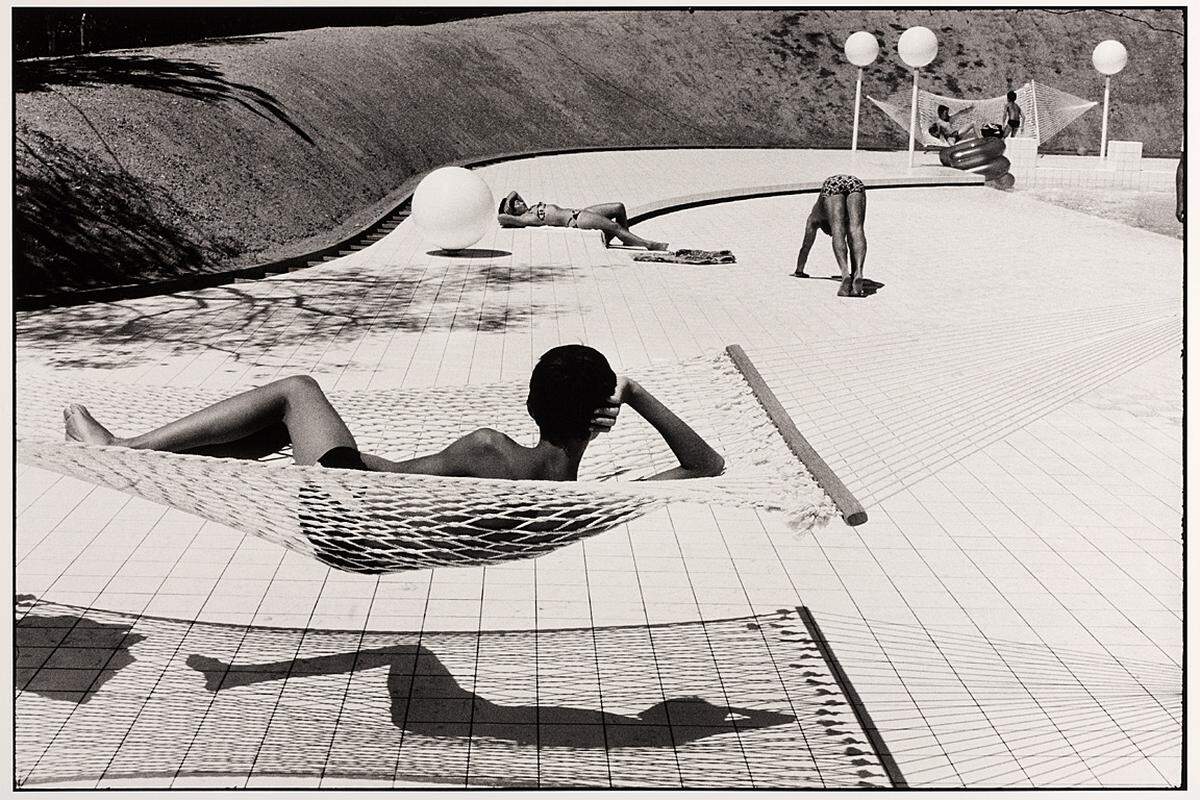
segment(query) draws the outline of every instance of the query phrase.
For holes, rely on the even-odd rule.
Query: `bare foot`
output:
[[[652,242],[648,245],[647,249],[651,251],[664,251],[668,250],[669,245],[665,242]]]
[[[865,294],[863,284],[863,280],[861,276],[857,276],[852,279],[850,296],[855,297],[865,297]]]
[[[807,278],[809,277],[805,272],[801,271],[796,271],[792,273],[792,277],[803,278]]]
[[[77,441],[91,444],[112,445],[116,440],[113,434],[94,419],[85,407],[79,404],[72,404],[63,409],[66,441]]]
[[[848,275],[842,279],[837,295],[843,297],[851,296],[852,290],[852,280]]]

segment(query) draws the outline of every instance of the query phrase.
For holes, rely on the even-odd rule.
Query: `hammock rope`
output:
[[[61,408],[69,402],[82,402],[120,435],[149,430],[221,399],[225,394],[201,389],[123,384],[108,378],[61,371],[23,373],[18,380],[18,460],[166,504],[293,549],[345,571],[377,573],[442,566],[469,566],[535,556],[610,529],[671,502],[713,503],[786,513],[797,530],[823,524],[835,514],[835,505],[794,456],[727,353],[647,371],[642,381],[726,457],[726,472],[718,477],[676,481],[637,481],[678,463],[656,431],[635,413],[625,413],[614,430],[591,444],[576,482],[495,480],[337,470],[296,466],[284,461],[249,461],[62,442]],[[439,449],[466,432],[485,426],[500,429],[519,440],[536,441],[536,428],[525,411],[525,382],[503,384],[328,393],[364,451],[400,460]]]
[[[1050,86],[1030,81],[1015,90],[1017,102],[1025,112],[1024,134],[1043,144],[1097,104]],[[1003,118],[1007,97],[1003,95],[989,98],[967,99],[938,95],[918,88],[918,119],[916,133],[917,141],[923,145],[942,144],[941,140],[929,133],[928,129],[936,118],[938,105],[946,105],[952,115],[970,106],[974,106],[972,110],[955,122],[956,126],[973,122],[980,126],[990,123],[997,123]],[[910,123],[911,101],[907,95],[901,94],[885,101],[868,97],[884,114],[907,132]]]

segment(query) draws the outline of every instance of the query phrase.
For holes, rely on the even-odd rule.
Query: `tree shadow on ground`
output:
[[[535,267],[506,264],[478,264],[464,270],[447,263],[444,274],[435,269],[387,272],[376,266],[315,267],[312,275],[223,286],[165,296],[22,313],[16,321],[16,339],[21,352],[51,366],[66,368],[103,368],[126,367],[204,351],[224,352],[235,362],[262,365],[276,352],[283,359],[294,358],[298,346],[323,352],[334,342],[348,342],[375,335],[390,338],[394,333],[446,329],[496,332],[527,324],[531,318],[545,312],[541,305],[527,301],[518,306],[508,301],[507,286],[547,282],[570,271],[570,267]],[[323,363],[327,367],[347,365]]]
[[[197,220],[162,188],[134,177],[110,162],[72,148],[39,131],[19,125],[15,138],[14,232],[15,236],[14,288],[17,296],[162,280],[212,270],[242,250],[241,244],[231,238],[206,234]]]
[[[14,63],[13,84],[15,94],[52,90],[56,87],[81,87],[122,86],[165,93],[209,103],[232,102],[265,119],[273,119],[285,125],[308,144],[313,144],[311,137],[296,124],[271,94],[256,87],[229,81],[218,67],[197,62],[137,54],[119,55],[93,55],[54,59],[23,60]]]

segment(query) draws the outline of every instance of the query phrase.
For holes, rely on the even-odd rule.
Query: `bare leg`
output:
[[[858,297],[863,296],[863,270],[867,246],[864,229],[866,206],[866,193],[861,191],[850,193],[846,198],[849,247],[851,259],[853,267],[852,276],[851,296]]]
[[[608,203],[598,204],[586,207],[583,211],[589,211],[600,215],[606,217],[616,223],[620,228],[629,228],[626,206],[622,203],[617,202],[615,203]],[[605,232],[604,237],[606,247],[612,238]]]
[[[272,441],[277,442],[285,432],[293,447],[293,458],[298,465],[310,465],[331,449],[342,446],[357,447],[354,438],[315,380],[308,376],[292,376],[224,400],[145,434],[128,438],[116,437],[93,418],[83,406],[73,405],[64,410],[67,439],[93,443],[172,452],[199,452],[247,457]],[[240,444],[247,447],[238,453]]]
[[[829,223],[833,252],[842,277],[842,282],[838,292],[838,296],[849,296],[851,289],[851,274],[847,257],[847,216],[845,195],[839,194],[832,194],[822,198]]]
[[[601,230],[606,239],[616,238],[626,245],[645,248],[649,250],[667,250],[667,244],[662,242],[656,242],[638,237],[627,229],[608,218],[588,209],[581,210],[577,219],[577,227],[581,229],[592,229]]]

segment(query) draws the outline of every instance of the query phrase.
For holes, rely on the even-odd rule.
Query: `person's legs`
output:
[[[589,211],[598,214],[611,220],[617,224],[620,228],[628,228],[628,221],[626,209],[623,203],[604,203],[589,206],[580,211]],[[612,236],[606,232],[604,234],[604,243],[606,247],[610,243]]]
[[[93,418],[83,406],[73,405],[64,410],[67,438],[79,441],[172,452],[219,453],[236,457],[250,457],[271,441],[291,441],[295,463],[309,466],[335,447],[357,447],[354,438],[315,380],[308,376],[292,376],[229,398],[147,433],[128,438],[116,437]]]
[[[851,286],[851,275],[847,257],[847,223],[846,196],[839,193],[822,196],[826,216],[829,221],[833,252],[842,276],[842,283],[838,292],[838,296],[845,296],[849,294]]]
[[[224,443],[204,446],[181,451],[189,454],[220,458],[259,459],[276,453],[291,443],[289,432],[283,422],[277,422],[261,430],[242,438]]]
[[[576,223],[578,228],[601,230],[605,237],[606,242],[612,238],[616,238],[626,245],[645,248],[649,250],[667,250],[667,244],[644,239],[634,234],[611,219],[588,209],[584,209],[579,212]]]
[[[864,227],[866,208],[866,195],[864,191],[856,191],[847,195],[845,200],[847,216],[847,223],[850,254],[853,268],[852,273],[852,296],[862,296],[863,292],[862,282],[867,243],[866,243]]]
[[[610,219],[617,223],[621,227],[628,228],[627,210],[623,203],[615,202],[613,203],[604,203],[589,206],[582,210],[593,212]]]

